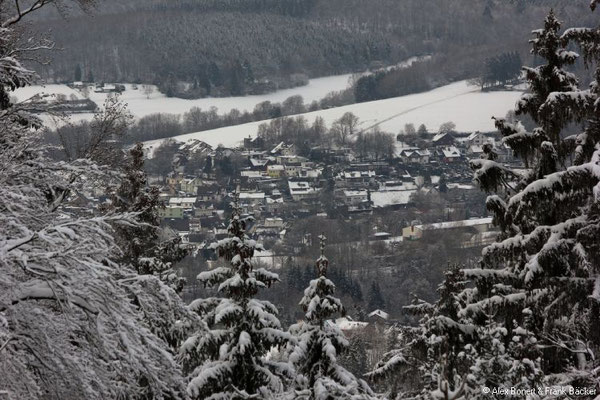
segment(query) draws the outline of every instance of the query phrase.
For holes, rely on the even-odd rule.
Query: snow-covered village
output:
[[[598,0],[0,0],[0,400],[556,400],[600,400],[600,33]]]

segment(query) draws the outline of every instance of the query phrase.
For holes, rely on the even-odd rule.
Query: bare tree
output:
[[[103,110],[94,116],[93,121],[76,125],[68,124],[58,128],[57,133],[65,156],[69,161],[86,158],[103,165],[112,165],[122,159],[122,152],[116,144],[117,140],[125,135],[132,121],[133,117],[126,108],[126,105],[116,96],[106,98]]]
[[[142,85],[142,91],[146,96],[148,100],[154,91],[154,87],[151,85],[146,84]]]
[[[343,116],[334,122],[331,129],[331,132],[336,141],[341,145],[346,145],[347,139],[357,131],[359,119],[357,116],[350,112],[346,112]]]
[[[0,10],[2,10],[0,18],[0,27],[7,28],[17,23],[27,15],[45,6],[50,5],[54,6],[60,13],[66,13],[69,9],[69,3],[74,3],[82,9],[85,10],[89,10],[93,8],[95,4],[95,0],[73,0],[69,1],[59,0],[10,0],[0,0]]]

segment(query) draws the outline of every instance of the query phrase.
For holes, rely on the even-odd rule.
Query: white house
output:
[[[356,206],[368,200],[368,194],[367,190],[344,190],[343,193],[344,199],[344,203],[349,206]]]
[[[315,198],[318,192],[315,188],[311,186],[309,182],[303,181],[288,181],[288,185],[290,193],[294,201],[299,201],[307,199]]]

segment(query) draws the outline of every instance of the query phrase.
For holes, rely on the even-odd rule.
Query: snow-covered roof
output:
[[[486,217],[484,218],[475,218],[466,220],[456,221],[452,221],[437,223],[428,224],[420,225],[416,225],[415,228],[419,228],[423,230],[444,229],[448,229],[466,227],[476,226],[490,224],[492,223],[492,217]]]
[[[481,133],[476,131],[476,132],[471,133],[467,138],[467,141],[471,141],[476,139],[478,136],[482,135]]]
[[[444,132],[443,133],[439,133],[437,134],[433,137],[432,142],[435,143],[439,141],[448,135],[448,133]]]
[[[265,193],[263,192],[242,192],[240,193],[239,194],[239,198],[240,200],[259,199],[264,199],[265,197]]]
[[[315,190],[310,184],[309,182],[303,181],[288,181],[288,183],[289,189],[291,194],[298,194],[314,192]]]
[[[279,144],[274,147],[271,151],[272,154],[276,153],[282,149],[284,145],[284,142],[280,142]]]
[[[196,203],[197,198],[195,197],[185,197],[183,198],[173,197],[169,199],[169,205],[192,204]]]
[[[353,179],[365,177],[375,177],[376,175],[377,174],[373,171],[368,170],[370,171],[346,171],[342,173],[343,178],[348,179]]]
[[[373,202],[373,206],[377,208],[382,207],[398,205],[405,205],[409,203],[411,197],[417,190],[402,190],[394,191],[388,190],[386,191],[377,191],[371,192],[371,201]]]
[[[429,150],[427,149],[405,149],[401,151],[401,156],[408,157],[419,157],[430,156],[431,154]]]
[[[210,145],[203,141],[196,139],[189,139],[189,140],[183,143],[179,146],[179,150],[185,151],[196,152],[209,152],[213,149]]]
[[[283,198],[280,198],[274,199],[271,197],[267,197],[266,200],[267,204],[284,203],[284,202]]]
[[[367,326],[369,322],[354,321],[346,317],[342,318],[339,318],[335,320],[335,324],[342,330],[350,330],[361,329]]]
[[[469,151],[472,153],[483,153],[483,146],[481,145],[472,145],[469,147]]]
[[[387,237],[391,236],[391,234],[387,232],[378,232],[373,235],[377,238],[383,237]]]
[[[268,160],[262,159],[250,158],[250,162],[252,166],[256,167],[265,166],[268,162]]]
[[[448,146],[442,149],[442,151],[444,157],[449,158],[456,158],[461,156],[460,150],[457,147],[453,146]]]
[[[263,176],[261,171],[252,171],[248,170],[250,171],[242,171],[240,172],[240,176],[244,177],[255,178],[259,178]]]
[[[397,191],[416,190],[418,185],[413,181],[406,182],[404,181],[385,181],[380,185],[379,191]]]
[[[271,165],[267,166],[267,170],[272,171],[281,171],[285,170],[285,166],[277,164],[278,165]]]
[[[368,317],[372,317],[376,316],[386,320],[389,318],[389,314],[379,309],[377,309],[368,314]]]
[[[343,192],[345,197],[350,197],[367,196],[368,194],[367,190],[344,190]]]
[[[271,218],[265,218],[265,222],[275,223],[278,222],[283,222],[283,219],[279,217],[275,217]]]

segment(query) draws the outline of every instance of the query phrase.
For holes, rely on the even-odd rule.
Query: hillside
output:
[[[443,122],[453,121],[458,131],[494,131],[492,116],[503,116],[512,108],[523,92],[517,91],[502,91],[482,93],[475,87],[468,85],[465,80],[423,93],[323,110],[302,114],[310,123],[318,116],[322,117],[328,125],[348,111],[359,117],[359,129],[367,130],[377,126],[383,131],[396,134],[409,122],[416,125],[425,124],[431,132],[435,132]],[[197,138],[215,147],[219,145],[236,146],[248,136],[256,136],[259,125],[267,121],[260,121],[244,124],[172,137],[179,142]],[[157,147],[163,140],[145,142],[145,147],[151,150]]]
[[[434,78],[441,83],[470,78],[476,74],[487,57],[506,51],[519,51],[527,62],[527,42],[523,40],[539,23],[550,6],[558,7],[565,24],[588,22],[587,0],[564,1],[552,0],[525,2],[510,2],[487,0],[467,0],[459,2],[440,0],[368,0],[368,7],[365,0],[305,0],[265,1],[261,0],[161,1],[142,2],[129,0],[125,2],[110,1],[102,4],[93,16],[75,16],[69,20],[69,29],[64,28],[64,21],[49,16],[35,25],[40,32],[52,31],[58,46],[65,50],[53,56],[52,67],[39,67],[42,77],[48,80],[69,81],[75,79],[77,67],[82,71],[80,78],[98,81],[144,82],[158,84],[165,93],[188,97],[240,95],[301,84],[302,80],[293,74],[303,74],[312,77],[361,71],[373,64],[392,64],[413,55],[434,54],[442,60],[445,68]],[[269,79],[260,86],[254,82]]]

